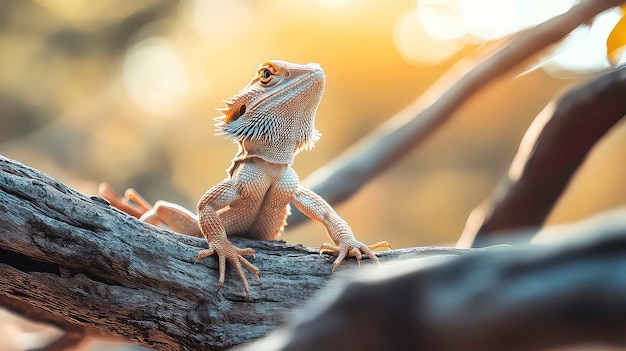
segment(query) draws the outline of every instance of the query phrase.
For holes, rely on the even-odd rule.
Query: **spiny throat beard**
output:
[[[304,74],[280,86],[264,88],[252,82],[226,103],[226,108],[220,109],[224,115],[217,118],[216,124],[218,135],[226,135],[233,138],[244,147],[262,144],[268,147],[278,147],[290,149],[283,151],[292,153],[291,162],[294,155],[303,150],[311,149],[322,135],[315,128],[315,114],[324,89],[324,81],[314,74]]]

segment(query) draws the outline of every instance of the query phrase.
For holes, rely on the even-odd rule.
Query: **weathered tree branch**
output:
[[[332,204],[337,204],[350,197],[366,183],[387,169],[439,128],[474,94],[543,49],[559,41],[579,25],[586,22],[597,14],[607,9],[621,4],[624,0],[586,0],[575,6],[571,10],[544,23],[515,35],[508,45],[475,65],[476,59],[462,60],[455,65],[426,92],[412,103],[350,148],[303,180],[303,184],[315,191]],[[295,210],[290,219],[290,226],[294,227],[308,218]]]
[[[253,247],[257,253],[254,263],[263,273],[260,282],[252,282],[250,300],[246,299],[237,277],[228,268],[226,285],[217,294],[217,265],[215,260],[207,259],[196,265],[192,263],[198,250],[206,247],[205,240],[177,234],[142,223],[110,207],[97,197],[89,198],[48,177],[42,173],[0,156],[0,305],[34,320],[52,324],[71,333],[122,338],[161,350],[193,349],[198,350],[220,350],[258,338],[283,323],[287,312],[301,305],[330,280],[341,280],[341,271],[356,268],[354,260],[346,261],[336,273],[331,274],[332,258],[318,255],[316,250],[277,241],[232,240],[240,247]],[[415,257],[465,254],[470,251],[441,248],[417,248],[383,253],[380,260],[403,259]]]
[[[512,163],[508,174],[497,187],[491,197],[472,212],[459,242],[459,246],[465,247],[473,246],[477,247],[493,244],[504,233],[511,230],[527,228],[540,228],[575,172],[583,162],[594,145],[616,124],[626,115],[626,65],[622,65],[568,91],[564,96],[549,104],[536,118],[528,130],[521,143],[518,153]]]
[[[400,250],[382,254],[381,260],[423,258],[431,259],[391,262],[377,269],[356,271],[375,278],[343,288],[343,280],[356,263],[347,261],[339,273],[330,274],[331,258],[318,256],[316,250],[270,241],[235,240],[240,245],[257,249],[255,263],[265,276],[252,287],[250,300],[246,300],[238,281],[229,270],[226,286],[216,294],[216,264],[212,259],[195,266],[191,262],[205,241],[145,225],[93,198],[87,198],[41,173],[0,156],[0,305],[32,318],[59,326],[80,341],[80,334],[124,338],[146,346],[166,350],[194,349],[220,350],[255,339],[284,324],[287,311],[302,306],[322,286],[335,282],[320,298],[340,297],[325,304],[319,301],[305,313],[310,317],[289,331],[271,335],[272,344],[252,344],[267,350],[350,349],[372,350],[399,349],[460,350],[471,344],[483,350],[534,350],[590,341],[625,344],[622,331],[626,321],[626,280],[619,277],[626,276],[626,220],[621,216],[559,230],[576,231],[596,238],[557,248],[525,247],[463,250],[448,248],[420,248]],[[448,257],[449,261],[435,261],[431,258]],[[528,338],[529,329],[541,331]]]
[[[266,338],[237,350],[295,351],[324,350],[352,350],[369,351],[392,350],[427,350],[536,351],[591,343],[626,347],[626,217],[623,210],[620,216],[600,218],[573,226],[562,227],[554,230],[572,232],[584,238],[564,246],[550,247],[507,247],[449,260],[440,264],[423,267],[403,263],[384,266],[377,274],[381,279],[363,279],[342,289],[336,298],[324,303],[320,301],[300,315],[300,320],[289,323],[289,328],[275,332]]]

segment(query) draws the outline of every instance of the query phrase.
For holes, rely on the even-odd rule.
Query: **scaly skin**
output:
[[[298,176],[291,167],[296,153],[312,148],[321,135],[314,127],[315,112],[321,99],[325,83],[325,74],[318,64],[301,65],[282,61],[269,61],[261,64],[253,80],[222,108],[223,115],[217,119],[218,132],[234,139],[239,148],[224,180],[211,188],[203,195],[198,204],[198,216],[176,204],[159,201],[152,207],[132,189],[127,190],[124,198],[118,197],[105,183],[101,185],[100,194],[116,207],[149,223],[156,225],[163,223],[175,231],[194,236],[205,236],[210,248],[199,252],[195,261],[217,253],[219,261],[219,290],[224,282],[226,261],[231,263],[242,281],[246,295],[249,296],[249,286],[243,270],[244,266],[260,278],[259,270],[241,255],[255,255],[251,248],[239,249],[228,240],[228,236],[239,236],[261,240],[274,240],[283,232],[291,202],[307,216],[324,225],[334,244],[324,243],[319,252],[329,251],[337,252],[338,256],[333,265],[333,270],[348,256],[353,256],[360,262],[363,254],[378,264],[378,259],[372,250],[391,247],[384,241],[368,246],[356,240],[349,225],[339,216],[327,202],[314,192],[300,185]]]

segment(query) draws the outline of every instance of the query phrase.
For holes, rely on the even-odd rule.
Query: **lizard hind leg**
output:
[[[137,194],[134,190],[130,189],[126,192],[128,194],[130,190],[136,194],[138,199],[142,199],[143,203],[133,203],[134,201],[127,196],[123,197],[117,194],[111,186],[107,183],[103,182],[99,186],[98,192],[100,197],[104,198],[114,207],[134,217],[139,218],[148,210],[143,205],[147,204],[143,198]]]
[[[156,202],[154,206],[143,214],[138,220],[157,226],[162,223],[175,232],[192,236],[199,237],[203,236],[199,226],[197,216],[186,208],[176,204],[160,200]]]
[[[141,196],[136,190],[132,188],[128,188],[124,193],[124,197],[130,201],[131,201],[137,205],[140,209],[144,211],[144,213],[148,211],[152,208],[152,205]]]
[[[137,218],[141,221],[157,226],[163,223],[173,231],[184,234],[197,237],[203,237],[199,228],[196,215],[182,206],[164,201],[157,201],[153,206],[140,195],[137,191],[132,188],[126,190],[123,197],[117,194],[109,184],[105,183],[101,183],[99,187],[99,195],[111,203],[112,206],[128,214]]]

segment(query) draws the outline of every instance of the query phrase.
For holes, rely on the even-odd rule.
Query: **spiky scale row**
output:
[[[314,128],[314,117],[323,89],[324,79],[308,71],[306,74],[298,76],[290,75],[290,80],[286,80],[284,85],[278,85],[267,88],[259,87],[257,78],[253,79],[250,83],[235,96],[228,100],[224,100],[225,107],[216,109],[224,115],[215,118],[217,135],[226,135],[232,138],[237,142],[263,140],[275,143],[288,138],[296,147],[294,153],[311,149],[320,138],[322,134]],[[320,94],[318,99],[302,99],[305,101],[293,101],[293,91],[308,91],[310,90]],[[246,113],[233,119],[242,104],[246,106]],[[270,95],[271,99],[266,98]]]

